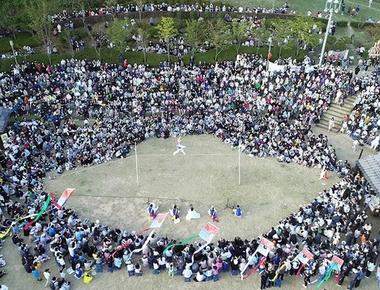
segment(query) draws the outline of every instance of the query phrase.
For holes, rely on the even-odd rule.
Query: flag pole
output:
[[[138,168],[138,164],[137,149],[137,145],[135,141],[135,156],[136,172],[136,182],[138,187],[139,185],[139,179]]]
[[[238,183],[240,186],[241,182],[241,140],[239,140],[239,146],[238,151],[239,149],[238,156]]]

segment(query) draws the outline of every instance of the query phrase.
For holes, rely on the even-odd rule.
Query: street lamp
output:
[[[15,61],[15,64],[18,66],[17,58],[15,54],[14,48],[14,44],[12,40],[10,40],[9,43],[11,47],[13,56]]]
[[[323,57],[325,52],[326,46],[327,41],[330,29],[331,28],[332,18],[334,12],[335,10],[335,13],[339,12],[339,7],[341,0],[327,0],[325,4],[325,8],[324,10],[325,12],[329,12],[329,16],[327,25],[324,39],[321,52],[319,63],[319,66],[321,66],[323,62]]]

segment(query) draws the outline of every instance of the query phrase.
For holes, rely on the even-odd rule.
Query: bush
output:
[[[27,32],[19,32],[21,33],[16,33],[15,38],[11,37],[12,36],[8,37],[0,38],[0,53],[7,53],[12,51],[9,41],[11,40],[14,42],[14,46],[15,50],[19,50],[20,49],[24,46],[36,47],[41,45],[42,43],[37,37]]]
[[[100,52],[102,61],[111,64],[119,64],[119,57],[120,53],[117,49],[103,48]],[[48,64],[49,60],[47,54],[39,53],[17,58],[19,63],[27,62],[31,62]],[[296,54],[296,49],[290,45],[282,48],[281,57],[284,58],[292,57],[301,60],[305,57],[306,52],[300,49],[298,57]],[[256,54],[266,58],[268,51],[268,47],[251,47],[241,46],[239,52],[241,54],[245,53],[250,54]],[[195,59],[196,63],[200,62],[209,63],[215,63],[215,50],[210,50],[204,53],[195,53]],[[74,53],[74,59],[83,59],[94,60],[99,59],[95,49],[91,48]],[[144,63],[144,56],[142,52],[134,52],[130,51],[123,54],[128,63]],[[236,57],[236,46],[233,45],[222,51],[218,57],[218,61],[229,60],[234,60]],[[167,61],[167,56],[153,53],[147,53],[147,63],[151,66],[157,66],[162,62]],[[14,64],[14,59],[5,59],[0,61],[0,71],[9,71]],[[71,59],[71,54],[58,54],[56,55],[51,55],[51,60],[52,64],[58,64],[63,59]],[[278,59],[280,47],[272,47],[273,60]],[[183,59],[185,63],[189,63],[190,59],[190,55],[186,55]],[[179,61],[177,57],[171,55],[170,60],[173,62]]]
[[[336,24],[337,27],[347,27],[348,26],[348,22],[346,21],[337,21]]]

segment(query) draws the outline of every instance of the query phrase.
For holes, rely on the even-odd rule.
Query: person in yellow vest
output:
[[[90,284],[93,279],[93,278],[89,272],[86,272],[83,277],[83,282],[86,284]]]

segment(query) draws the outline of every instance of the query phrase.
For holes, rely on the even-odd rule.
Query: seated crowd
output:
[[[362,144],[372,144],[374,140],[376,145],[373,149],[377,149],[379,145],[380,121],[380,86],[378,81],[374,77],[363,80],[367,82],[365,90],[358,90],[358,96],[353,110],[343,123],[343,131],[346,131],[354,140],[358,140]]]
[[[221,6],[208,2],[205,4],[168,4],[163,2],[162,4],[146,3],[141,7],[133,3],[125,5],[119,5],[112,7],[91,8],[90,10],[77,10],[69,11],[65,10],[60,13],[52,15],[51,18],[53,23],[66,23],[75,18],[79,18],[85,16],[98,16],[114,14],[116,15],[134,12],[196,12],[200,13],[205,12],[218,13],[216,12],[245,13],[265,13],[280,14],[295,13],[290,11],[287,3],[281,7],[271,8],[261,8],[263,7],[252,8],[234,7],[225,5]]]
[[[279,61],[278,64],[288,67],[281,72],[268,72],[266,60],[253,56],[241,55],[234,61],[227,61],[214,65],[187,66],[165,63],[156,68],[126,64],[122,66],[105,64],[95,61],[64,60],[57,66],[26,64],[10,73],[0,75],[0,106],[12,108],[19,118],[34,115],[34,120],[14,123],[10,128],[2,163],[0,194],[3,198],[3,205],[10,218],[1,217],[3,228],[12,225],[13,241],[18,247],[26,271],[39,280],[41,264],[53,255],[62,273],[60,278],[54,277],[50,282],[52,289],[69,289],[70,285],[65,278],[65,270],[70,267],[77,278],[82,278],[94,266],[99,273],[106,264],[110,272],[125,265],[129,274],[139,276],[149,267],[155,275],[164,270],[182,275],[188,280],[193,277],[197,281],[218,280],[221,272],[231,270],[233,274],[239,273],[247,263],[252,267],[258,267],[262,275],[263,287],[281,283],[285,273],[296,274],[300,266],[293,257],[306,245],[315,255],[314,261],[304,267],[305,284],[310,283],[310,277],[318,274],[322,280],[333,254],[345,260],[341,273],[341,281],[351,273],[355,273],[354,283],[360,282],[358,273],[366,271],[369,276],[377,257],[377,239],[370,239],[372,225],[366,224],[366,214],[360,209],[365,199],[371,192],[365,180],[358,175],[352,174],[348,163],[337,160],[335,151],[323,135],[313,135],[311,125],[319,120],[340,89],[346,96],[353,87],[365,92],[367,83],[353,76],[351,72],[327,64],[314,70],[307,69],[305,64],[294,65],[292,60]],[[154,235],[141,250],[142,256],[132,255],[131,251],[143,247],[147,237],[140,233],[132,232],[82,220],[70,209],[56,209],[53,205],[33,227],[22,227],[13,220],[39,211],[49,195],[43,191],[43,178],[51,171],[59,173],[81,166],[96,164],[128,155],[131,145],[152,137],[165,138],[188,134],[213,134],[232,146],[242,145],[244,152],[250,156],[275,157],[281,162],[296,162],[305,166],[322,167],[347,175],[341,182],[324,192],[311,203],[282,221],[264,236],[273,241],[276,245],[264,264],[256,252],[259,239],[245,240],[238,238],[232,241],[221,240],[210,245],[193,257],[200,244],[191,244],[163,251],[172,240]],[[84,119],[83,124],[78,125],[78,119]]]

